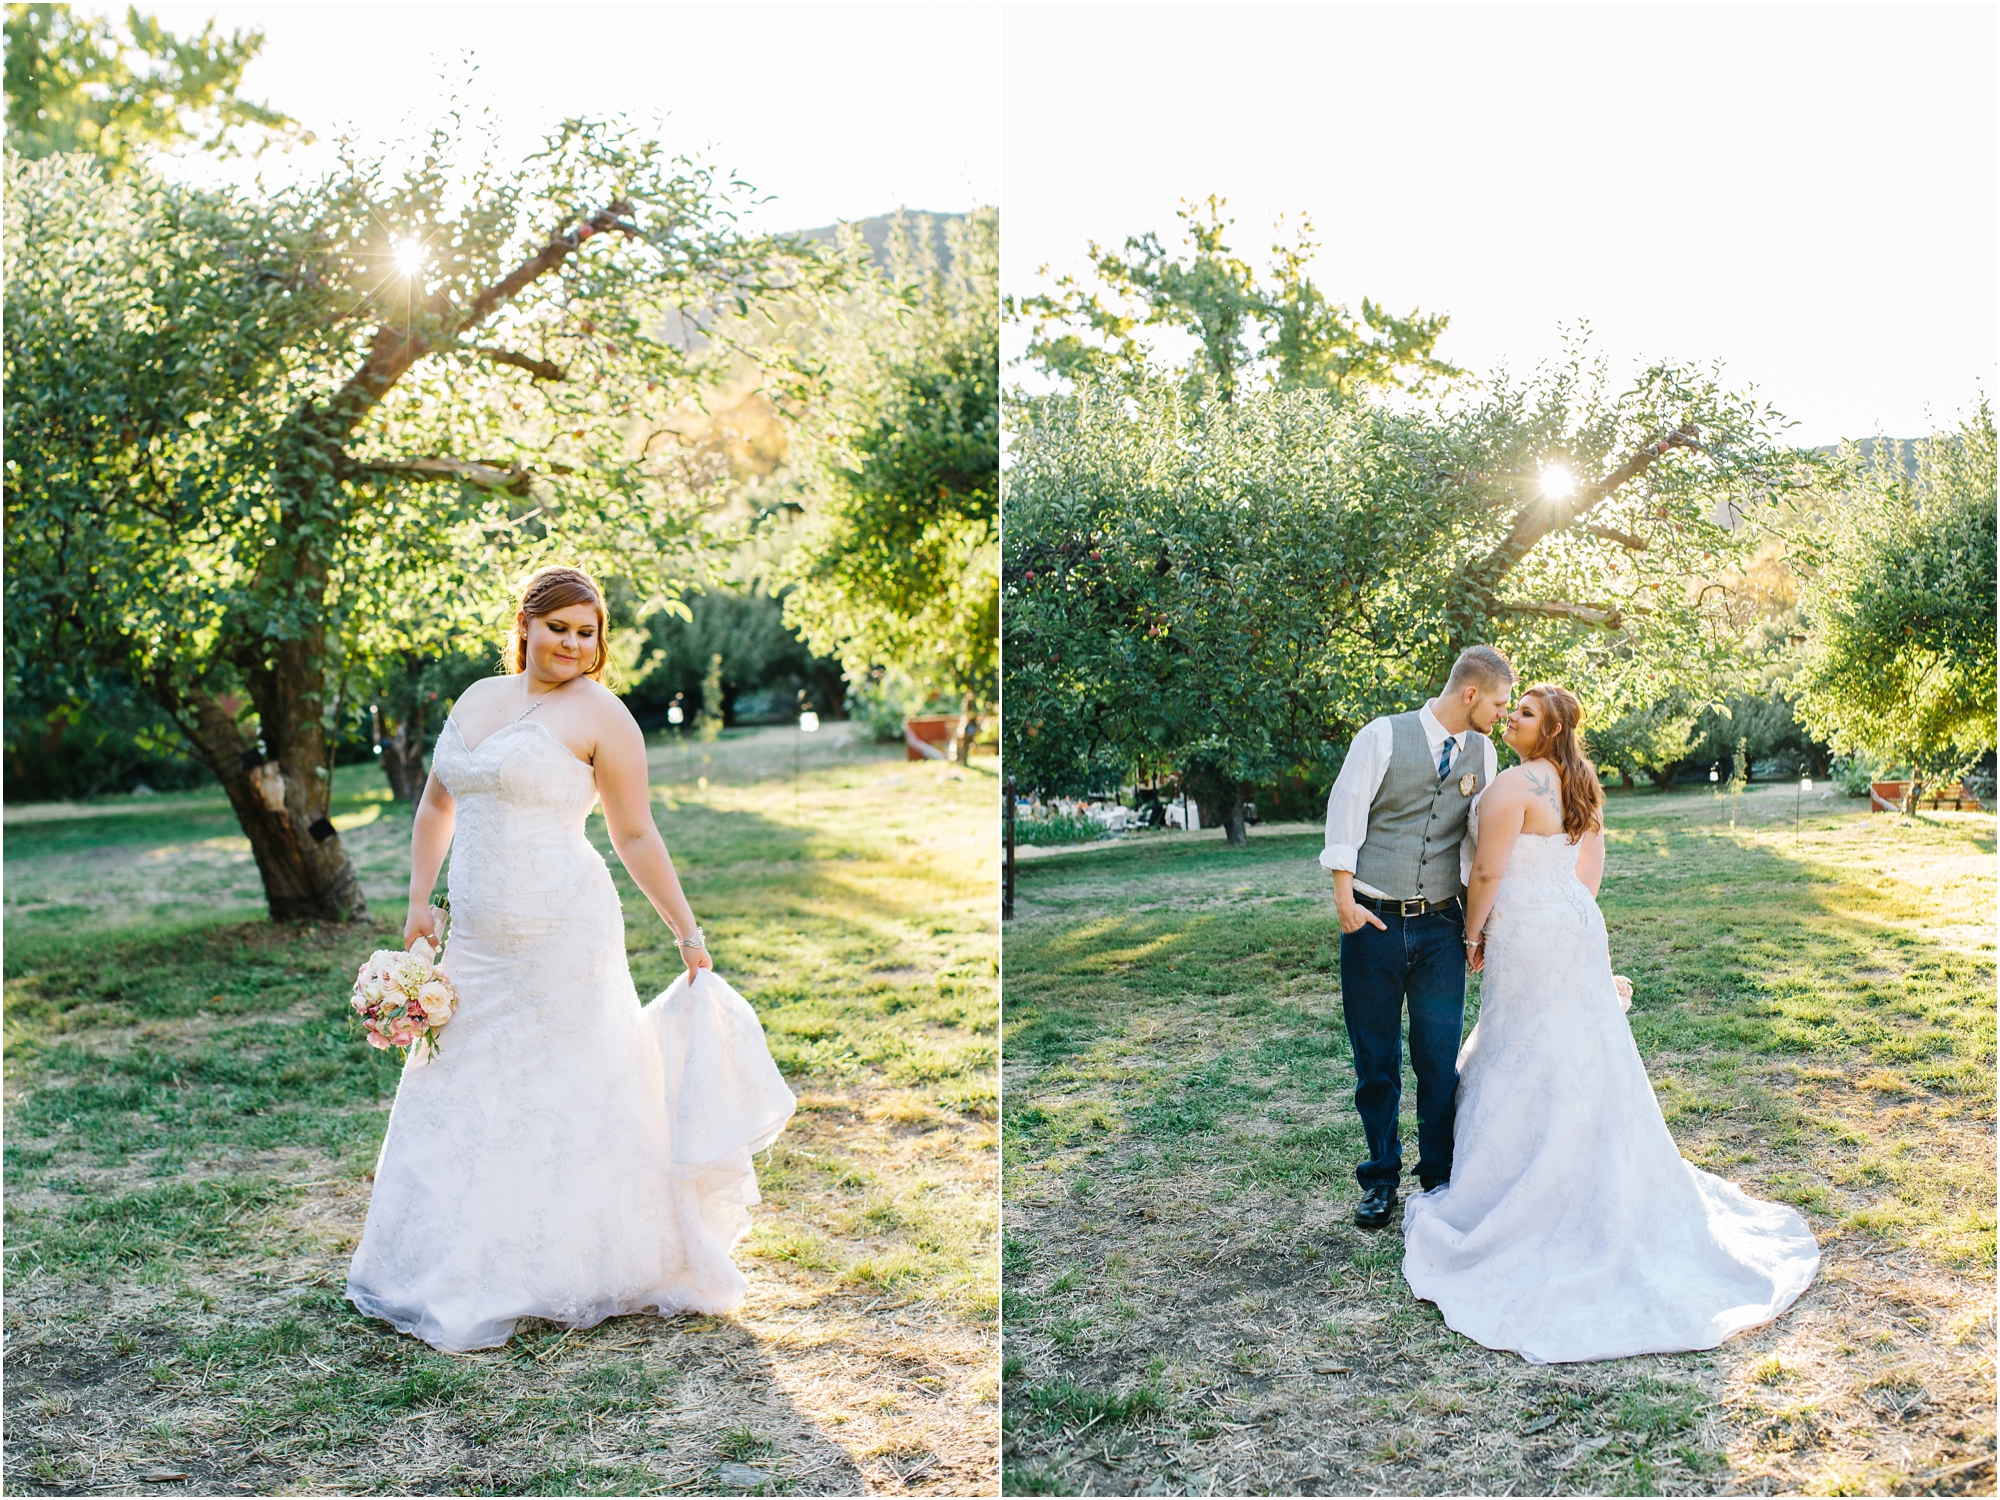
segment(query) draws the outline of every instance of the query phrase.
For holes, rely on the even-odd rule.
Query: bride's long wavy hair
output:
[[[1541,737],[1528,757],[1548,760],[1556,767],[1559,777],[1563,827],[1572,845],[1599,824],[1603,793],[1594,767],[1583,753],[1579,731],[1584,717],[1583,705],[1573,693],[1557,684],[1543,682],[1527,687],[1520,697],[1536,696],[1541,706]]]
[[[540,568],[525,581],[519,600],[517,622],[509,638],[505,662],[509,673],[520,673],[526,668],[528,622],[571,605],[588,603],[595,607],[598,624],[595,659],[584,675],[601,682],[609,660],[607,639],[608,621],[602,592],[587,572],[573,566],[557,565]]]

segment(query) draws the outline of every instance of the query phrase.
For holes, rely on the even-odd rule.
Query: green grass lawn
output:
[[[1338,931],[1315,831],[1276,830],[1232,851],[1215,835],[1156,836],[1023,862],[1006,947],[1006,1487],[1017,1493],[1711,1493],[1748,1487],[1859,1493],[1991,1486],[1994,1214],[1994,818],[1951,813],[1900,824],[1828,798],[1808,799],[1796,824],[1791,789],[1756,789],[1735,806],[1708,793],[1614,795],[1603,900],[1616,966],[1636,981],[1632,1028],[1670,1126],[1689,1159],[1806,1212],[1826,1252],[1821,1280],[1780,1322],[1708,1353],[1540,1368],[1455,1336],[1400,1280],[1401,1236],[1353,1229],[1354,1165],[1363,1152],[1338,995]]]
[[[362,957],[399,937],[409,826],[372,767],[342,768],[334,808],[375,910],[371,924],[276,927],[262,919],[255,868],[219,794],[184,794],[90,806],[7,809],[7,1482],[16,1491],[138,1490],[149,1472],[184,1474],[195,1492],[614,1494],[714,1491],[721,1463],[750,1464],[782,1493],[990,1489],[997,1420],[997,776],[992,766],[915,765],[834,725],[808,741],[787,730],[750,731],[652,753],[657,818],[724,975],[756,1006],[801,1110],[758,1167],[764,1201],[741,1253],[752,1295],[735,1318],[619,1318],[582,1334],[531,1321],[505,1350],[448,1357],[355,1314],[341,1296],[399,1066],[350,1029],[346,992]],[[670,936],[612,857],[626,906],[629,958],[642,996],[661,990],[679,968]]]

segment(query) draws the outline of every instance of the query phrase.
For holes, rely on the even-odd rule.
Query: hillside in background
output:
[[[883,261],[889,232],[896,215],[885,214],[848,222],[858,224],[862,235],[878,262]],[[942,265],[949,266],[950,258],[946,237],[946,222],[966,217],[961,213],[938,213],[917,209],[906,209],[899,211],[909,219],[928,217],[932,222],[932,240]],[[837,241],[838,224],[797,231],[803,238],[830,245]]]
[[[1904,472],[1913,478],[1917,471],[1917,439],[1896,439],[1872,437],[1857,441],[1854,445],[1863,456],[1872,459],[1883,444],[1891,444]],[[1818,445],[1813,451],[1828,454],[1838,453],[1840,445],[1836,444]]]
[[[660,335],[677,348],[693,351],[704,346],[708,315],[703,312],[669,311],[662,319]],[[896,214],[885,214],[842,222],[858,224],[877,265],[886,264],[886,244]],[[964,213],[933,213],[928,210],[900,210],[910,220],[926,215],[932,221],[932,240],[941,268],[949,269],[951,257],[946,235],[946,222],[964,218]],[[809,241],[831,246],[837,243],[839,223],[791,232]]]

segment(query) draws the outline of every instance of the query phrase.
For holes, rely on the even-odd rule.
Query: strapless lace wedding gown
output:
[[[751,1155],[777,1136],[795,1107],[749,1005],[711,972],[690,988],[684,974],[642,1010],[626,962],[621,906],[607,866],[583,833],[596,794],[594,772],[537,723],[518,721],[467,749],[455,721],[446,721],[433,766],[457,805],[449,884],[452,916],[444,964],[462,999],[433,1060],[415,1052],[403,1071],[376,1173],[366,1226],[349,1271],[348,1298],[360,1309],[447,1351],[499,1346],[526,1315],[584,1328],[623,1312],[727,1312],[739,1303],[747,1284],[729,1256],[758,1197]]]
[[[1604,923],[1575,869],[1580,848],[1560,836],[1523,835],[1514,847],[1493,907],[1478,1022],[1462,1048],[1451,1182],[1406,1202],[1404,1275],[1416,1296],[1436,1303],[1449,1327],[1491,1348],[1515,1351],[1537,1364],[1709,1348],[1784,1311],[1817,1274],[1818,1248],[1805,1222],[1789,1207],[1759,1201],[1681,1158],[1665,1124],[1614,988]]]

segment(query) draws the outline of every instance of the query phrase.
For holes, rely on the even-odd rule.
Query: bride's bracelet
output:
[[[676,937],[675,946],[679,949],[695,948],[705,951],[705,939],[701,928],[697,924],[691,937]]]

